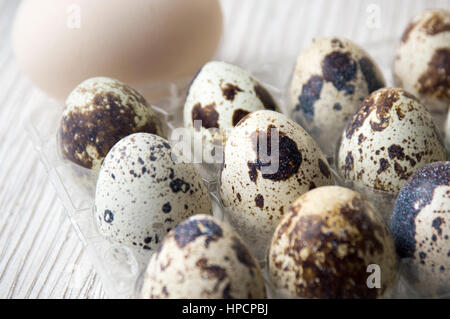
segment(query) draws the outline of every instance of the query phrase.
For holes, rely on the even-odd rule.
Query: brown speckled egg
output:
[[[342,176],[349,180],[359,182],[369,187],[388,192],[397,193],[406,181],[417,169],[435,161],[446,160],[446,151],[442,141],[439,137],[437,131],[430,114],[421,102],[412,95],[402,89],[386,88],[374,92],[365,99],[349,122],[343,134],[338,157],[338,167]]]
[[[283,296],[307,298],[376,298],[384,296],[396,284],[398,265],[395,252],[394,242],[387,226],[370,203],[363,199],[360,194],[349,189],[336,186],[326,186],[309,191],[292,204],[290,210],[277,227],[272,240],[269,255],[269,269],[271,281]],[[379,266],[379,284],[368,277],[376,272],[371,269],[374,264]]]
[[[254,112],[245,117],[233,130],[230,134],[224,150],[224,161],[222,167],[220,179],[220,193],[224,205],[232,208],[230,215],[233,224],[241,224],[244,232],[270,238],[271,234],[291,203],[302,194],[311,189],[319,186],[333,184],[333,178],[327,160],[313,139],[297,124],[280,113],[265,110]]]
[[[69,160],[83,167],[97,171],[99,170],[103,160],[114,144],[127,135],[138,132],[143,132],[155,134],[162,136],[163,132],[158,118],[146,101],[138,92],[117,80],[103,77],[99,77],[86,80],[76,87],[70,94],[67,99],[60,126],[59,134],[60,140],[60,148],[63,156]]]
[[[218,299],[243,298],[265,298],[266,294],[264,282],[261,271],[257,262],[240,238],[230,226],[212,217],[204,215],[196,215],[183,222],[173,229],[166,237],[161,247],[152,257],[145,273],[141,294],[143,298],[162,299],[187,299],[210,298]]]
[[[421,294],[437,295],[450,293],[450,162],[437,162],[428,165],[417,171],[404,186],[398,196],[392,220],[392,230],[398,254],[402,257],[410,259],[409,278],[419,290]]]
[[[102,165],[98,177],[95,198],[95,210],[97,226],[101,234],[118,242],[129,246],[138,248],[139,252],[157,250],[167,232],[183,220],[195,214],[212,214],[211,200],[205,185],[192,164],[175,161],[170,146],[165,139],[155,135],[146,133],[137,133],[128,136],[118,142],[107,155]]]
[[[450,11],[445,9],[433,9],[429,10],[425,10],[412,20],[405,30],[402,36],[401,41],[397,49],[396,57],[394,63],[394,77],[396,85],[402,87],[422,99],[427,107],[431,110],[439,110],[446,111],[450,101]]]
[[[230,130],[246,115],[254,111],[267,109],[278,110],[278,106],[268,91],[259,83],[253,77],[250,73],[234,65],[219,61],[213,61],[204,65],[192,81],[189,88],[184,108],[184,126],[191,130],[195,142],[203,144],[203,149],[197,148],[196,158],[202,159],[202,155],[199,151],[211,153],[213,145],[221,147],[225,141]]]
[[[365,97],[374,91],[385,86],[384,78],[379,68],[369,55],[361,48],[349,40],[338,38],[324,38],[313,40],[312,44],[299,55],[291,81],[290,92],[292,117],[308,131],[328,155],[332,155],[339,138],[348,120]]]

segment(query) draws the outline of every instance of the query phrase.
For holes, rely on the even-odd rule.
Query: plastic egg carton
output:
[[[87,253],[102,281],[105,292],[111,298],[138,298],[142,281],[142,277],[150,256],[145,256],[133,248],[111,241],[100,234],[94,220],[93,207],[97,174],[76,165],[64,159],[59,152],[57,133],[64,105],[50,100],[35,108],[29,118],[28,131],[37,152],[49,175],[50,180],[62,202],[75,231],[84,245]],[[168,137],[174,128],[183,127],[183,105],[190,79],[183,79],[172,83],[163,83],[150,87],[138,89],[144,96],[158,96],[149,102],[165,123],[165,132]],[[218,192],[218,165],[210,164],[195,164],[211,195],[215,217],[229,222],[241,235],[261,263],[269,297],[274,298],[284,297],[283,292],[275,290],[268,279],[268,272],[265,259],[268,242],[258,247],[252,247],[252,239],[245,235],[252,232],[242,230],[242,226],[230,222],[228,213],[230,209],[222,206]],[[255,62],[250,65],[241,65],[269,90],[285,114],[289,114],[287,108],[287,96],[288,84],[297,57],[293,56],[273,63]],[[390,68],[394,50],[393,41],[362,45],[381,67],[388,84],[392,86],[392,78]],[[334,172],[336,183],[359,191],[376,205],[379,210],[389,212],[384,216],[387,223],[396,198],[360,185],[348,184]],[[400,276],[399,283],[389,295],[389,297],[415,297],[419,296],[404,277]],[[333,158],[330,158],[330,163],[333,168]]]

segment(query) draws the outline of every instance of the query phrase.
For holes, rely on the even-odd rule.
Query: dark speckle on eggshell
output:
[[[196,265],[205,276],[209,279],[215,279],[217,280],[217,284],[215,285],[214,290],[217,290],[219,286],[220,282],[222,282],[226,277],[227,279],[227,273],[225,269],[224,268],[217,265],[212,264],[208,264],[208,260],[205,258],[200,258],[196,263]]]
[[[207,129],[210,128],[219,128],[218,120],[219,118],[219,114],[216,110],[215,102],[202,107],[200,103],[196,103],[198,104],[195,104],[192,110],[192,122],[195,128],[195,121],[201,121],[201,126]]]
[[[378,122],[371,121],[370,123],[372,130],[377,131],[381,131],[385,129],[385,128],[389,126],[390,118],[390,110],[393,106],[395,102],[399,99],[399,90],[395,89],[385,89],[387,90],[380,91],[377,95],[377,102],[372,104],[375,109],[376,107],[376,114]]]
[[[180,248],[184,248],[188,244],[196,239],[201,236],[205,236],[205,244],[208,248],[209,242],[217,240],[223,236],[222,228],[212,220],[200,220],[190,219],[175,227],[174,231],[175,233],[175,240],[180,247]]]
[[[364,123],[367,117],[375,110],[378,121],[370,121],[371,128],[375,131],[382,131],[389,125],[390,117],[389,111],[393,106],[395,102],[399,99],[399,92],[405,93],[403,90],[389,88],[376,91],[367,97],[366,97],[356,112],[348,123],[345,131],[347,139],[351,139],[354,133],[357,132]]]
[[[232,123],[233,126],[236,126],[241,120],[242,119],[250,113],[250,112],[240,109],[238,109],[233,112]]]
[[[376,68],[372,61],[368,58],[364,57],[359,60],[359,64],[362,72],[366,81],[369,93],[369,94],[383,87],[384,87],[384,83],[383,79],[379,77],[376,71],[375,72]]]
[[[377,174],[381,174],[383,172],[387,169],[388,169],[390,165],[388,160],[384,159],[385,158],[381,158],[379,161],[379,168],[377,172]]]
[[[302,162],[302,156],[295,142],[281,132],[278,132],[278,150],[279,154],[278,169],[276,173],[263,173],[261,178],[277,181],[283,181],[288,179],[297,173]],[[256,183],[258,174],[257,171],[261,171],[263,167],[268,167],[273,163],[269,160],[272,152],[272,138],[271,134],[277,129],[270,124],[265,132],[261,131],[254,132],[250,135],[253,142],[253,148],[256,154],[257,159],[253,162],[248,162],[250,180]],[[261,154],[260,142],[267,142],[267,154]],[[267,155],[269,161],[263,161],[261,155]]]
[[[334,51],[329,54],[325,56],[322,62],[322,67],[323,79],[328,82],[332,82],[335,87],[338,91],[343,91],[347,94],[353,94],[354,90],[354,85],[348,83],[355,79],[357,71],[357,65],[355,61],[351,58],[349,53],[346,53],[338,51]]]
[[[110,224],[112,223],[114,219],[114,215],[112,211],[110,210],[105,210],[104,215],[104,220],[105,222]]]
[[[253,257],[251,255],[248,249],[242,242],[239,238],[235,237],[232,238],[233,242],[232,248],[235,252],[237,259],[249,269],[252,275],[254,274],[252,269],[256,268]]]
[[[224,96],[226,100],[233,101],[238,92],[243,92],[243,91],[239,86],[229,83],[228,83],[225,85],[226,86],[221,88],[223,96]]]
[[[171,190],[175,193],[181,192],[186,193],[190,190],[190,184],[181,179],[177,178],[170,182],[169,187],[170,185]]]
[[[342,109],[342,105],[340,103],[336,103],[333,105],[333,109],[337,111],[341,111]]]
[[[427,34],[431,36],[433,36],[443,32],[449,32],[450,30],[450,23],[446,23],[443,18],[441,14],[437,13],[433,13],[430,18],[426,21],[423,23],[422,28],[425,32]]]
[[[394,144],[388,147],[388,154],[390,159],[394,159],[396,158],[400,160],[403,160],[405,157],[405,155],[403,147],[399,145]]]
[[[421,75],[418,81],[418,89],[419,93],[428,96],[433,96],[442,99],[450,99],[450,48],[440,48],[435,50],[434,54],[429,62],[427,70]]]
[[[274,111],[277,109],[277,105],[272,96],[267,90],[266,88],[259,84],[254,85],[254,90],[256,95],[259,99],[263,105],[265,109]]]
[[[409,36],[412,30],[415,28],[416,24],[417,23],[412,22],[408,24],[408,25],[404,31],[402,35],[401,40],[403,43],[407,42],[409,38]]]
[[[323,84],[323,79],[319,76],[312,76],[305,85],[303,85],[301,94],[298,98],[299,102],[296,107],[297,111],[301,110],[306,120],[312,121],[314,117],[314,104],[320,97],[321,92]]]
[[[322,174],[328,179],[331,176],[329,168],[327,163],[326,163],[321,159],[318,160],[318,165]]]
[[[164,204],[162,208],[162,211],[167,214],[168,212],[169,214],[171,210],[171,206],[169,202],[168,202]]]
[[[346,157],[345,159],[345,163],[343,168],[344,176],[344,177],[348,177],[350,171],[353,170],[354,159],[352,154],[353,153],[349,152]]]
[[[265,208],[264,207],[264,198],[261,194],[257,194],[255,197],[255,200],[256,206],[260,208],[261,209]]]
[[[436,217],[434,220],[433,218],[432,227],[436,229],[438,234],[440,235],[442,234],[442,230],[441,226],[443,222],[443,219],[440,217]]]

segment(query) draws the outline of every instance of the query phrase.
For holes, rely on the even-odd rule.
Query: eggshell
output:
[[[224,150],[224,160],[220,176],[220,194],[224,205],[231,208],[229,215],[233,224],[240,225],[241,232],[259,237],[254,240],[263,246],[264,239],[269,241],[272,233],[281,218],[287,211],[291,203],[302,194],[311,189],[319,186],[333,184],[333,178],[326,159],[312,138],[297,124],[282,114],[274,111],[263,110],[251,113],[241,120],[239,124],[231,131]]]
[[[88,78],[96,76],[105,76],[117,78],[137,88],[190,76],[214,54],[220,38],[222,27],[222,16],[219,0],[131,0],[127,1],[117,0],[42,0],[38,1],[24,0],[20,6],[14,23],[13,46],[19,64],[37,85],[51,96],[63,100],[77,84]]]
[[[202,159],[203,153],[211,152],[213,147],[221,147],[225,141],[229,132],[244,116],[253,111],[267,109],[278,110],[278,106],[268,91],[252,77],[250,73],[234,65],[218,61],[213,61],[205,64],[191,82],[184,107],[184,127],[190,129],[195,142],[202,143],[203,149],[197,148],[201,151],[195,154],[197,159]]]
[[[334,151],[339,138],[348,120],[365,97],[374,91],[385,86],[384,78],[379,68],[369,55],[360,47],[347,39],[337,38],[314,39],[310,46],[299,54],[290,85],[290,93],[292,117],[308,131],[328,155],[332,155]]]
[[[386,88],[374,92],[365,99],[349,122],[343,134],[338,159],[338,167],[341,174],[345,178],[382,191],[397,193],[409,177],[418,169],[432,162],[446,159],[446,151],[442,141],[439,136],[430,114],[422,103],[412,95],[402,89]]]
[[[408,278],[422,295],[437,296],[444,294],[450,294],[450,162],[437,162],[428,165],[417,171],[408,181],[401,190],[397,199],[392,221],[392,229],[398,253],[401,257],[410,259]]]
[[[81,166],[95,171],[99,170],[103,160],[114,144],[127,135],[138,132],[153,133],[162,136],[163,132],[160,121],[146,101],[138,92],[121,82],[110,78],[99,77],[89,79],[78,85],[67,98],[59,129],[60,147],[63,157]]]
[[[144,133],[137,133],[120,140],[111,150],[105,159],[100,171],[97,183],[95,199],[95,206],[96,222],[101,234],[118,242],[140,250],[155,251],[167,233],[181,221],[195,214],[211,214],[212,210],[210,197],[204,184],[191,163],[174,162],[171,152],[171,148],[165,139],[155,135]]]
[[[152,257],[145,274],[141,297],[154,299],[181,298],[186,299],[209,298],[219,299],[240,298],[266,298],[264,280],[257,262],[235,231],[228,225],[212,217],[203,215],[196,215],[183,222],[173,229],[166,237],[160,249]]]
[[[269,254],[269,269],[271,280],[277,289],[290,297],[315,298],[377,298],[383,296],[395,286],[398,267],[393,240],[388,228],[369,202],[362,198],[360,194],[349,189],[336,186],[318,187],[306,193],[293,203],[289,212],[278,225],[273,237]],[[377,284],[368,277],[375,273],[370,265],[378,265],[379,287],[369,287],[368,283]]]
[[[397,49],[393,72],[396,85],[402,87],[408,91],[422,99],[427,107],[432,110],[445,112],[450,104],[450,11],[445,9],[430,9],[422,12],[412,20],[403,33],[401,40]]]

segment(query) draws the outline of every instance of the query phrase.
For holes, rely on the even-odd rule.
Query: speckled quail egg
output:
[[[384,78],[379,68],[369,55],[361,48],[349,40],[338,38],[324,38],[313,40],[312,44],[299,54],[291,81],[290,90],[292,117],[308,131],[328,155],[332,155],[341,134],[348,120],[365,97],[374,91],[385,86]]]
[[[422,103],[412,95],[402,89],[390,88],[384,88],[376,91],[367,97],[360,106],[349,122],[343,134],[338,157],[338,167],[342,176],[347,179],[381,191],[397,193],[409,177],[418,169],[429,163],[446,159],[446,151],[442,141],[439,136],[430,114]]]
[[[137,133],[128,136],[118,142],[107,155],[102,165],[98,178],[95,199],[95,208],[96,220],[100,233],[120,243],[133,247],[137,247],[139,252],[146,250],[154,250],[159,247],[161,241],[168,232],[181,221],[195,214],[212,214],[211,202],[206,187],[191,163],[184,163],[175,158],[167,141],[156,135],[145,133]]]
[[[189,88],[184,108],[184,126],[192,131],[194,143],[202,143],[203,149],[199,148],[195,153],[197,159],[204,158],[203,154],[209,154],[213,152],[213,148],[220,148],[226,140],[228,131],[236,125],[244,116],[253,111],[267,109],[278,110],[278,106],[269,92],[246,71],[237,66],[218,61],[213,61],[204,65],[192,81]]]
[[[424,11],[412,20],[405,30],[402,36],[401,41],[397,49],[396,57],[394,63],[394,77],[396,84],[422,99],[427,107],[431,110],[438,110],[446,111],[450,101],[450,11],[443,9],[432,9]]]
[[[253,234],[261,239],[254,238],[255,242],[263,248],[265,239],[267,244],[275,227],[292,202],[299,196],[309,190],[316,187],[333,184],[333,178],[327,160],[317,145],[304,129],[281,113],[264,110],[254,112],[246,116],[231,132],[224,148],[224,159],[220,176],[220,194],[224,205],[231,208],[229,215],[231,223],[238,226],[243,235]]]
[[[409,276],[422,294],[438,295],[450,292],[450,162],[438,162],[430,164],[417,171],[408,181],[401,190],[397,199],[392,221],[392,230],[396,245],[398,254],[402,257],[410,258]]]
[[[308,298],[375,298],[387,296],[396,283],[398,266],[393,239],[386,224],[370,203],[364,199],[360,194],[349,189],[337,186],[325,186],[309,191],[292,204],[290,210],[277,227],[272,240],[269,255],[269,270],[271,279],[281,296]]]
[[[69,160],[88,169],[99,170],[103,160],[114,144],[127,135],[138,132],[146,132],[162,136],[163,132],[159,120],[144,98],[136,91],[118,80],[102,77],[87,79],[79,85],[71,92],[66,101],[59,132],[60,142],[60,148],[63,156]]]
[[[164,298],[181,298],[185,299],[210,298],[218,299],[225,298],[265,298],[266,294],[264,282],[261,271],[257,262],[235,231],[228,225],[210,216],[202,215],[196,215],[176,226],[166,237],[161,247],[152,257],[145,274],[141,292],[142,297],[155,299]]]

